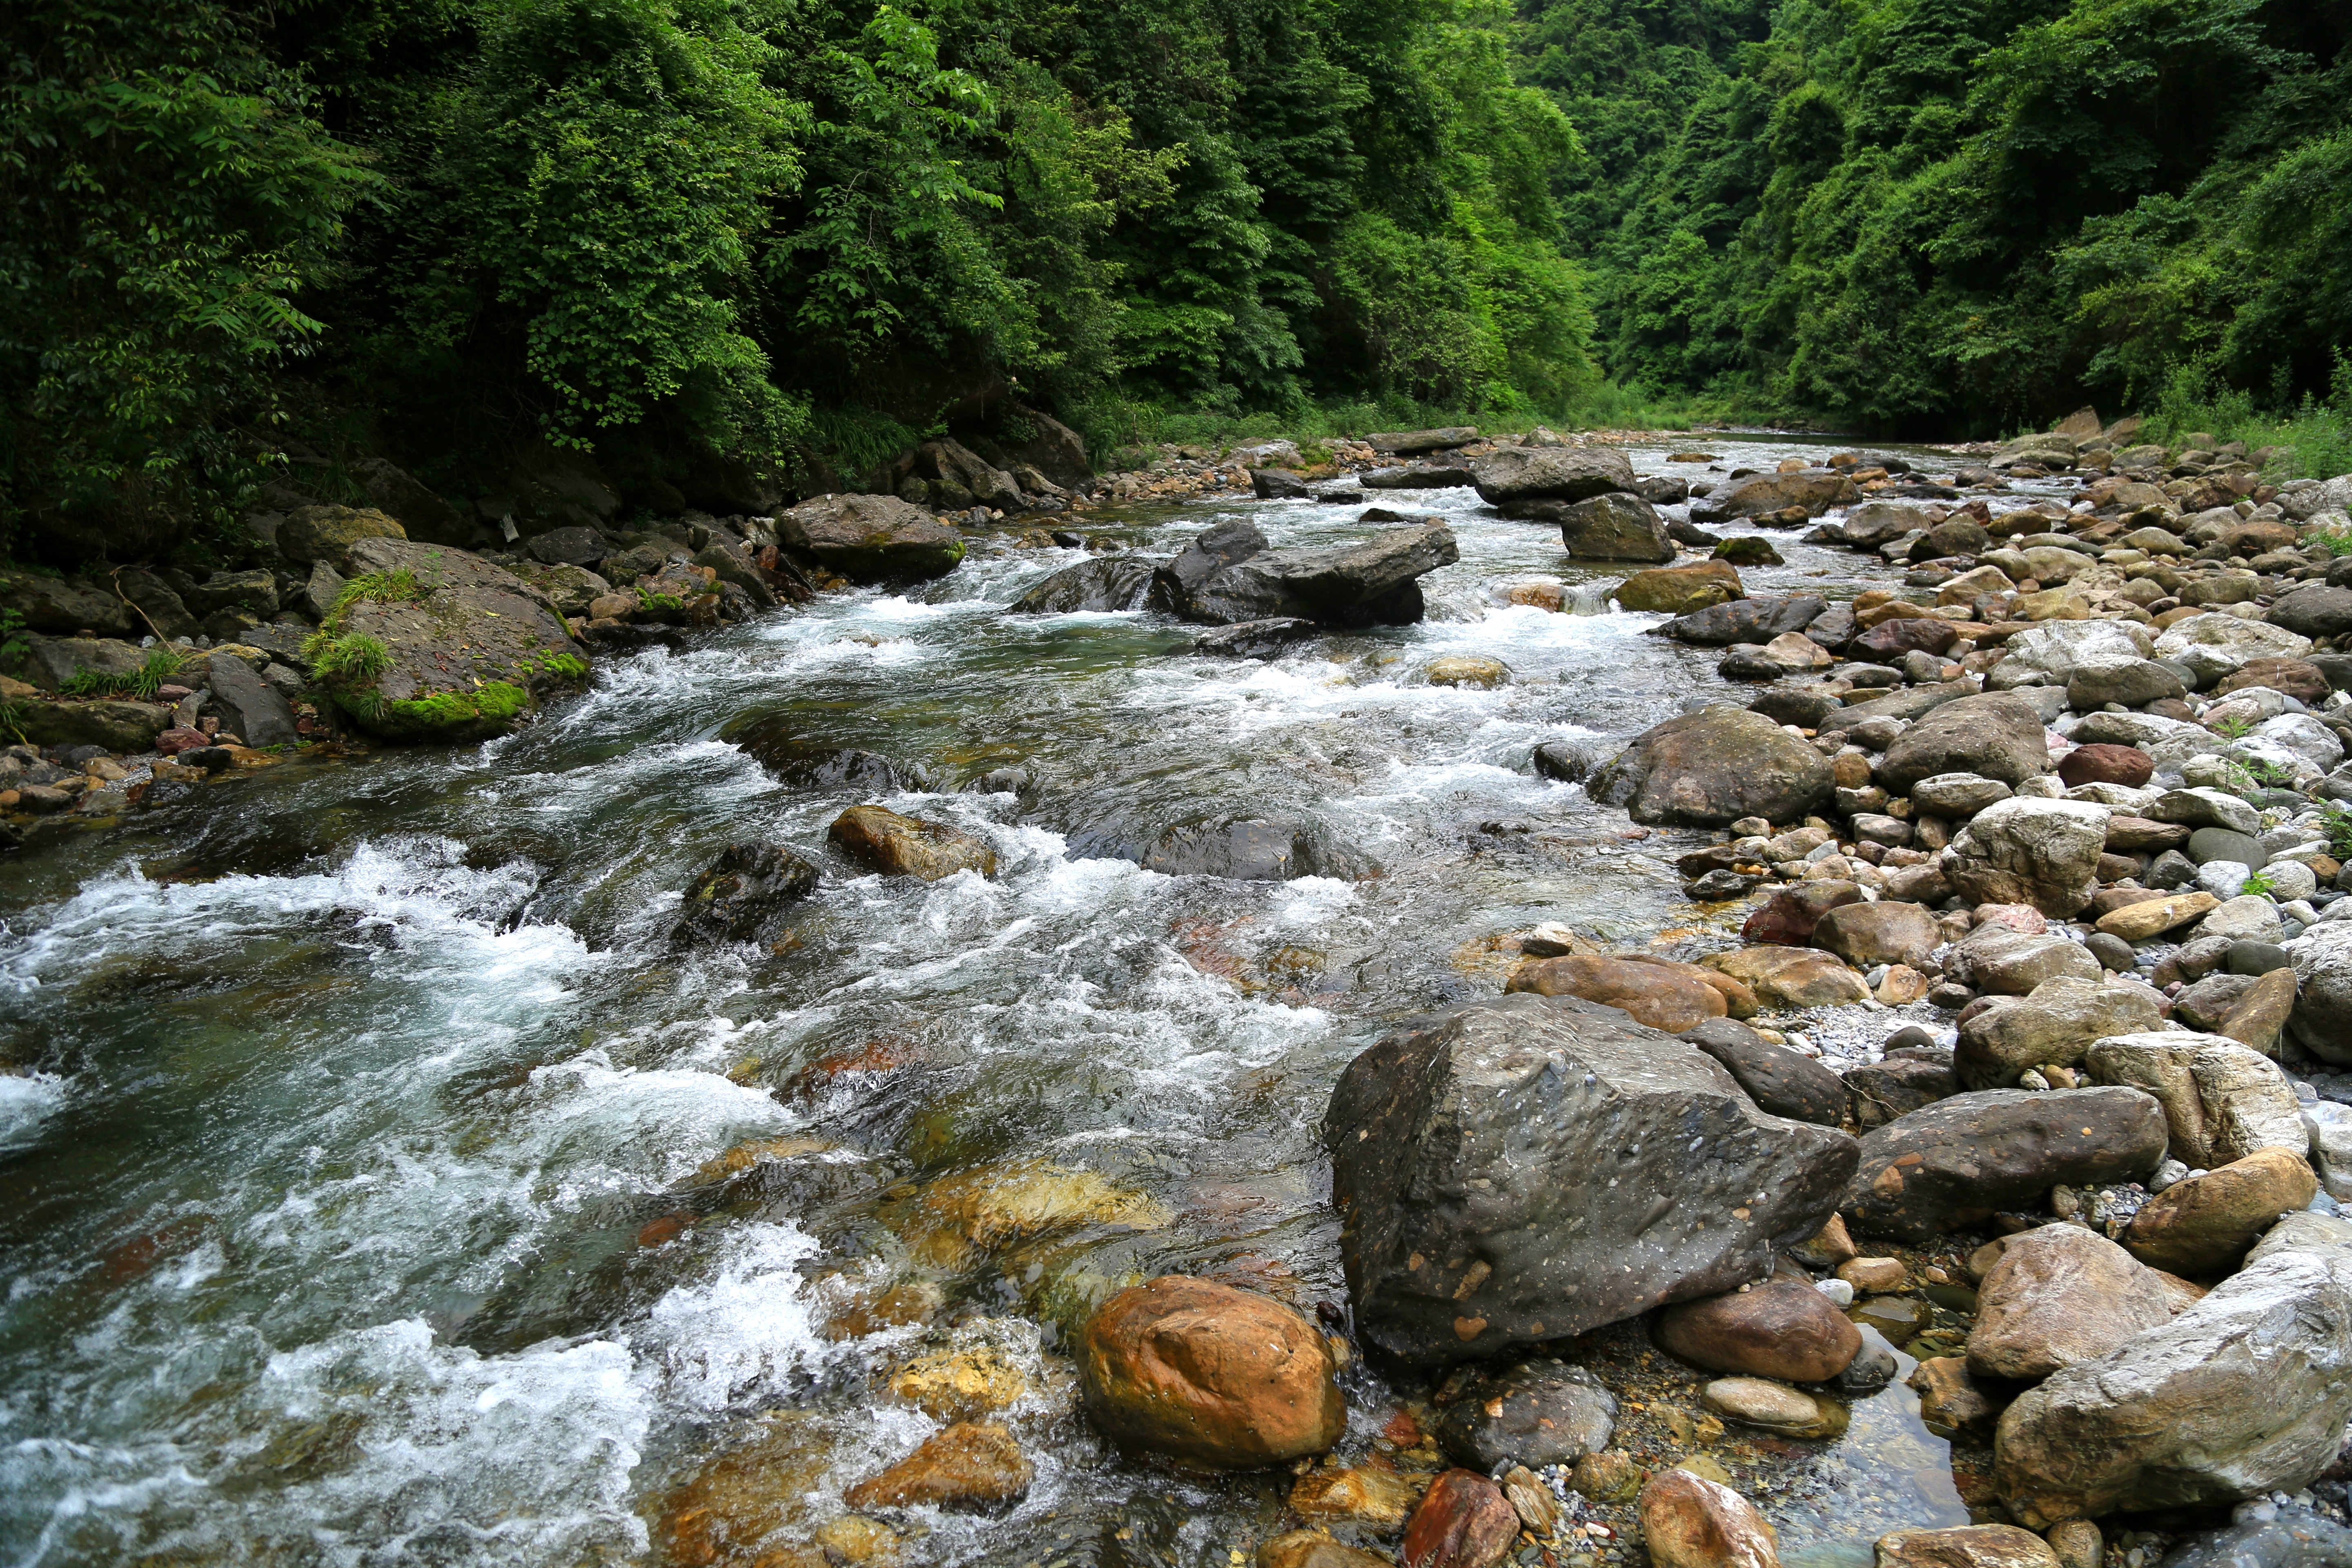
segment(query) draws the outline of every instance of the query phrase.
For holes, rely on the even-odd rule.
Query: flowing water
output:
[[[937,1423],[887,1391],[889,1369],[929,1350],[987,1347],[1028,1386],[1009,1418],[1038,1470],[1026,1501],[995,1520],[916,1515],[915,1562],[1065,1564],[1218,1562],[1278,1525],[1286,1475],[1209,1480],[1119,1458],[1088,1436],[1054,1344],[1121,1279],[1181,1269],[1270,1289],[1307,1309],[1345,1300],[1317,1124],[1343,1065],[1394,1020],[1501,986],[1490,937],[1548,919],[1631,942],[1693,920],[1669,858],[1698,835],[1648,837],[1528,767],[1538,742],[1637,731],[1714,681],[1711,655],[1642,634],[1660,617],[1506,605],[1510,582],[1552,575],[1590,612],[1620,572],[1570,567],[1552,528],[1501,521],[1464,490],[1402,497],[1453,524],[1463,561],[1430,577],[1427,623],[1319,640],[1266,664],[1190,657],[1190,630],[1145,614],[1008,617],[1001,606],[1077,551],[982,551],[927,593],[854,592],[693,643],[603,660],[593,689],[524,733],[477,749],[283,764],[8,865],[0,906],[0,1563],[609,1563],[660,1561],[681,1508],[731,1498],[796,1540],[841,1513],[840,1490],[911,1449]],[[1900,1386],[1863,1405],[1843,1445],[1805,1445],[1805,1479],[1764,1498],[1794,1556],[1850,1561],[1885,1527],[1959,1520],[1943,1453]],[[679,950],[668,942],[679,889],[727,842],[781,839],[824,867],[825,881],[781,949]],[[1156,873],[1086,849],[1218,816],[1298,821],[1347,878],[1249,883]],[[866,876],[825,850],[825,825],[865,797],[983,835],[1001,870],[929,884]],[[717,734],[742,714],[776,716],[812,744],[861,747],[926,768],[941,793],[871,795],[782,785]],[[1361,538],[1360,506],[1234,502],[1096,515],[1086,527],[1161,554],[1214,521],[1245,513],[1279,545]],[[1779,534],[1787,567],[1746,573],[1753,587],[1853,584],[1856,559]],[[1423,667],[1457,652],[1500,658],[1513,680],[1494,690],[1430,686]],[[1360,1363],[1349,1371],[1354,1454],[1371,1442],[1396,1393]],[[1832,447],[1712,438],[1754,467]],[[1034,780],[1023,795],[954,787],[1010,764]],[[746,1141],[772,1141],[745,1170],[705,1167]],[[971,1195],[1015,1193],[1011,1219]]]

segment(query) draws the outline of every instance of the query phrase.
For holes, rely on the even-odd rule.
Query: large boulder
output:
[[[2043,622],[2011,638],[1988,678],[1988,686],[2002,691],[2022,686],[2067,686],[2080,662],[2105,658],[2146,659],[2155,656],[2155,642],[2146,628],[2130,622],[2100,620]]]
[[[2153,657],[2182,664],[2198,674],[2200,686],[2221,679],[2257,658],[2301,658],[2312,651],[2312,640],[2284,628],[2219,613],[2209,613],[2177,621],[2154,640]]]
[[[2165,1110],[2172,1155],[2190,1167],[2209,1169],[2233,1162],[2263,1149],[2283,1149],[2301,1158],[2309,1146],[2294,1089],[2275,1063],[2241,1043],[2203,1034],[2158,1030],[2151,1026],[2097,1039],[2084,1057],[2095,1082],[2136,1088],[2155,1097]]]
[[[1632,492],[1637,483],[1630,463],[1622,451],[1603,447],[1505,447],[1475,460],[1470,468],[1480,497],[1492,505],[1542,500],[1575,502],[1613,491]]]
[[[1640,955],[1574,954],[1530,959],[1516,967],[1507,982],[1507,993],[1575,996],[1621,1008],[1638,1022],[1671,1034],[1681,1034],[1706,1021],[1726,1017],[1734,988],[1712,972],[1694,965]],[[1752,1014],[1752,1000],[1741,990],[1741,1003]]]
[[[1761,715],[1739,710],[1712,709],[1665,721],[1644,732],[1591,780],[1589,793],[1598,804],[1625,807],[1637,823],[1718,827],[1750,815],[1782,823],[1801,816],[1828,800],[1835,787],[1828,762],[1813,747]]]
[[[1769,1114],[1833,1127],[1843,1120],[1848,1100],[1844,1080],[1836,1072],[1800,1052],[1768,1042],[1746,1025],[1727,1017],[1703,1022],[1683,1032],[1683,1037],[1721,1064],[1757,1104]]]
[[[1201,1279],[1166,1275],[1112,1296],[1087,1322],[1076,1345],[1077,1372],[1086,1409],[1097,1426],[1120,1444],[1214,1468],[1257,1468],[1326,1452],[1345,1429],[1346,1412],[1331,1347],[1315,1324],[1293,1308],[1265,1295]]]
[[[943,824],[904,816],[878,805],[866,805],[847,808],[828,828],[828,838],[851,858],[885,875],[906,875],[928,881],[938,880],[967,869],[992,878],[998,866],[993,849],[982,838]]]
[[[113,753],[134,754],[153,750],[160,735],[172,727],[173,710],[164,704],[120,700],[101,700],[86,701],[26,701],[16,706],[13,732],[33,745],[45,747],[102,746]]]
[[[2271,1147],[2170,1185],[2140,1208],[2123,1235],[2124,1243],[2142,1262],[2178,1275],[2206,1276],[2229,1271],[2282,1215],[2306,1208],[2317,1192],[2317,1178],[2301,1152]]]
[[[2049,981],[2064,974],[2093,983],[2100,980],[2105,972],[2095,957],[2081,943],[2058,935],[2021,932],[1997,922],[1988,922],[1970,931],[1953,949],[1946,965],[1947,976],[1990,994],[2026,996]]]
[[[1976,903],[2030,904],[2050,916],[2071,916],[2088,904],[2096,887],[2098,859],[2105,850],[2108,807],[2085,802],[2021,797],[1997,803],[1972,818],[1948,846],[1943,866],[1945,878],[1955,889]]]
[[[1861,1141],[1861,1160],[1839,1207],[1853,1229],[1916,1242],[1982,1222],[2000,1210],[2034,1207],[2053,1184],[2095,1185],[2147,1175],[2165,1154],[2167,1132],[2163,1110],[2153,1098],[2134,1089],[2099,1088],[2043,1092],[1999,1089],[1957,1095],[1912,1112],[1866,1133]]]
[[[2280,595],[2268,613],[2269,623],[2299,636],[2314,639],[2340,636],[2352,631],[2352,588],[2309,584]]]
[[[1826,603],[1816,596],[1745,598],[1693,611],[1654,629],[1679,640],[1706,646],[1725,646],[1736,643],[1767,644],[1779,636],[1805,629],[1826,612]]]
[[[1961,1025],[1954,1061],[1956,1074],[1966,1088],[1981,1089],[2014,1086],[2022,1073],[2044,1064],[2073,1067],[2103,1037],[2156,1029],[2163,1019],[2163,998],[2153,988],[2132,982],[2088,981],[2074,975],[2047,979],[2023,998],[1997,997]]]
[[[291,561],[304,564],[323,562],[350,577],[369,569],[352,563],[351,549],[362,540],[407,540],[402,523],[379,510],[335,506],[299,507],[288,513],[278,529],[277,538],[279,552]]]
[[[310,653],[314,682],[369,732],[394,740],[462,740],[503,733],[524,721],[541,701],[584,686],[590,670],[585,656],[541,595],[508,572],[462,550],[382,535],[362,535],[343,551],[352,576],[338,606],[320,626],[321,639]]]
[[[1018,510],[1025,500],[1013,478],[950,437],[924,442],[917,450],[910,472],[926,483],[929,501],[939,509],[950,511],[965,510],[976,504],[1003,510]]]
[[[1718,1065],[1678,1040],[1590,1002],[1517,995],[1461,1006],[1398,1031],[1356,1058],[1342,1076],[1325,1121],[1346,1271],[1363,1337],[1387,1352],[1423,1364],[1491,1354],[1508,1345],[1567,1337],[1670,1302],[1721,1293],[1766,1275],[1773,1254],[1813,1235],[1828,1218],[1853,1165],[1854,1142],[1842,1132],[1764,1115]]]
[[[763,940],[775,933],[786,911],[817,887],[818,870],[782,845],[751,841],[730,845],[698,877],[684,897],[675,934],[680,942],[734,942]]]
[[[1560,519],[1563,545],[1575,560],[1667,562],[1673,559],[1676,551],[1654,506],[1639,496],[1611,492],[1576,502],[1566,509]]]
[[[1652,1326],[1651,1338],[1659,1347],[1707,1370],[1797,1382],[1827,1382],[1843,1373],[1863,1347],[1861,1332],[1809,1279],[1783,1276],[1752,1285],[1746,1289],[1671,1306],[1661,1312]]]
[[[1007,608],[1016,614],[1055,614],[1118,612],[1140,608],[1154,576],[1154,563],[1134,556],[1113,556],[1083,562],[1053,574],[1014,600]]]
[[[1812,518],[1859,498],[1859,490],[1843,471],[1832,469],[1806,469],[1782,473],[1761,473],[1727,484],[1691,507],[1692,521],[1703,524],[1763,516],[1799,507]]]
[[[1899,793],[1927,778],[1948,773],[1974,774],[2012,786],[2049,770],[2046,732],[2039,710],[2025,699],[2007,692],[1989,692],[1947,701],[1916,721],[1888,746],[1874,775],[1888,790]]]
[[[296,718],[285,696],[256,672],[244,659],[226,655],[207,660],[207,681],[223,723],[223,731],[236,734],[247,746],[258,749],[292,744],[297,738]]]
[[[1338,626],[1410,624],[1422,616],[1424,603],[1416,579],[1458,559],[1458,548],[1449,529],[1437,525],[1391,529],[1359,545],[1321,548],[1253,551],[1236,531],[1216,530],[1202,536],[1155,576],[1151,601],[1191,621],[1221,626],[1293,616]]]
[[[1870,501],[1852,508],[1836,526],[1834,542],[1859,549],[1874,549],[1916,531],[1925,531],[1931,521],[1923,508],[1886,501]]]
[[[1612,591],[1622,610],[1675,616],[1745,597],[1745,589],[1735,569],[1721,561],[1711,561],[1698,565],[1655,568],[1633,574]]]
[[[2297,998],[2286,1027],[2289,1034],[2312,1053],[2336,1065],[2352,1064],[2352,922],[2325,921],[2286,945],[2297,982]]]
[[[1860,970],[1895,963],[1917,967],[1946,941],[1935,915],[1921,905],[1883,899],[1874,902],[1848,902],[1830,910],[1816,921],[1810,938],[1812,944],[1840,956]]]
[[[864,583],[932,579],[947,574],[964,558],[965,542],[926,510],[892,495],[832,494],[798,503],[777,521],[778,539],[784,547],[851,581]]]
[[[2334,1460],[2352,1406],[2352,1300],[2318,1256],[2288,1251],[2257,1262],[2223,1282],[2168,1323],[2149,1329],[2104,1357],[2061,1370],[2012,1403],[2000,1418],[1995,1443],[1996,1488],[2021,1522],[2042,1529],[2060,1520],[2120,1512],[2227,1504],[2250,1496],[2305,1487]]]
[[[87,582],[14,571],[0,579],[0,609],[16,611],[29,631],[69,637],[89,632],[106,638],[131,638],[149,634],[124,599]]]
[[[1976,1375],[2034,1381],[2073,1364],[2108,1355],[2141,1331],[2170,1321],[2172,1308],[2167,1287],[2157,1274],[2114,1242],[2084,1226],[2054,1223],[2011,1237],[1979,1285],[1976,1320],[1968,1335],[1968,1366]]]

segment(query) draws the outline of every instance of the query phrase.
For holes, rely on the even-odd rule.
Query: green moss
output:
[[[457,739],[469,734],[503,733],[530,705],[530,695],[520,687],[502,681],[491,681],[472,691],[446,691],[418,699],[386,702],[371,690],[363,693],[335,693],[337,701],[373,732],[394,740]],[[353,696],[375,699],[363,706],[353,704]]]
[[[362,633],[338,637],[323,629],[305,640],[302,652],[315,679],[329,686],[355,686],[370,681],[392,667],[393,658],[387,647],[379,639]]]
[[[570,679],[585,679],[591,672],[588,664],[576,655],[544,649],[525,661],[525,668],[530,671]]]

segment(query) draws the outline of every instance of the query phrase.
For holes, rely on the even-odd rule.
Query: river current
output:
[[[910,1450],[937,1423],[886,1389],[887,1371],[925,1350],[984,1347],[1028,1386],[1010,1412],[1037,1479],[1009,1516],[919,1518],[914,1562],[1214,1564],[1277,1526],[1286,1476],[1204,1479],[1118,1458],[1088,1434],[1054,1344],[1118,1279],[1181,1269],[1273,1289],[1306,1308],[1345,1301],[1317,1126],[1340,1068],[1396,1020],[1501,987],[1490,937],[1551,920],[1615,941],[1722,938],[1681,898],[1670,855],[1701,835],[1648,836],[1528,767],[1538,742],[1634,733],[1718,683],[1710,654],[1643,634],[1661,616],[1507,605],[1502,591],[1531,578],[1603,589],[1624,571],[1570,564],[1551,527],[1505,521],[1460,489],[1381,499],[1447,519],[1463,559],[1428,578],[1426,623],[1319,639],[1263,664],[1190,656],[1192,630],[1147,613],[1009,617],[1002,606],[1080,551],[983,549],[925,592],[850,592],[692,642],[601,660],[592,691],[488,746],[278,765],[1,867],[0,1102],[0,1563],[577,1564],[659,1562],[678,1490],[724,1453],[762,1455],[774,1507],[813,1527],[839,1515],[841,1489]],[[756,837],[791,844],[826,873],[782,952],[670,943],[679,891],[726,843]],[[1074,848],[1212,815],[1297,820],[1363,877],[1245,882],[1160,874]],[[1899,1384],[1853,1430],[1918,1452],[1854,1465],[1881,1501],[1764,1500],[1792,1546],[1862,1563],[1877,1528],[1957,1521],[1948,1479],[1885,1491],[1885,1472],[1940,1462]],[[929,884],[866,875],[825,849],[825,825],[865,798],[983,835],[1001,870]],[[1082,527],[1161,555],[1216,521],[1246,514],[1279,546],[1367,537],[1361,505],[1212,502],[1092,514]],[[863,748],[928,770],[936,794],[786,786],[718,734],[748,714],[779,717],[813,744]],[[1030,1222],[975,1236],[958,1230],[958,1175],[1011,1170],[1042,1185]],[[1745,571],[1751,588],[1851,593],[1865,563],[1781,533],[1785,567]],[[1429,685],[1421,670],[1452,653],[1499,658],[1513,679],[1494,690]],[[1393,1401],[1360,1362],[1347,1373],[1360,1452]],[[1837,447],[1710,436],[1706,448],[1756,468]],[[761,1139],[772,1157],[730,1181],[709,1162]],[[956,787],[1010,765],[1033,780],[1020,795]],[[1700,473],[1656,447],[1632,453],[1642,472]]]

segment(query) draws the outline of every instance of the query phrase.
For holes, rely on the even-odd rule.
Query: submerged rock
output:
[[[1088,1321],[1076,1347],[1079,1378],[1087,1412],[1098,1427],[1122,1444],[1215,1468],[1255,1468],[1326,1452],[1339,1440],[1347,1415],[1330,1349],[1322,1333],[1305,1316],[1272,1298],[1203,1280],[1168,1275],[1114,1295]]]
[[[1518,1514],[1495,1482],[1466,1470],[1452,1469],[1438,1477],[1410,1521],[1398,1557],[1400,1568],[1490,1568],[1507,1556],[1519,1531]]]
[[[815,889],[819,877],[815,868],[782,845],[747,841],[729,846],[696,879],[686,893],[676,930],[679,940],[711,942],[761,941],[772,936],[786,910]]]
[[[1811,1237],[1830,1215],[1854,1157],[1854,1142],[1841,1132],[1764,1115],[1720,1067],[1679,1041],[1588,1002],[1519,995],[1465,1005],[1391,1036],[1357,1058],[1343,1075],[1326,1120],[1345,1265],[1363,1337],[1393,1355],[1423,1363],[1492,1353],[1508,1345],[1572,1335],[1671,1301],[1719,1293],[1767,1273],[1772,1251]]]
[[[898,1509],[928,1506],[958,1512],[996,1512],[1010,1507],[1026,1494],[1033,1476],[1032,1466],[1007,1428],[996,1424],[958,1423],[933,1435],[907,1458],[878,1475],[850,1488],[844,1496],[850,1507],[860,1510]]]
[[[1025,592],[1007,607],[1011,614],[1057,614],[1129,611],[1142,606],[1154,575],[1155,563],[1136,556],[1114,556],[1083,562],[1056,572]]]
[[[1614,1431],[1619,1402],[1590,1371],[1554,1360],[1527,1362],[1473,1378],[1444,1406],[1435,1435],[1446,1453],[1459,1463],[1486,1473],[1510,1464],[1536,1467],[1570,1463],[1607,1447]]]
[[[997,865],[994,850],[980,837],[938,823],[906,816],[878,805],[853,806],[838,816],[828,830],[828,837],[847,855],[887,875],[908,875],[929,882],[969,869],[992,878]]]

